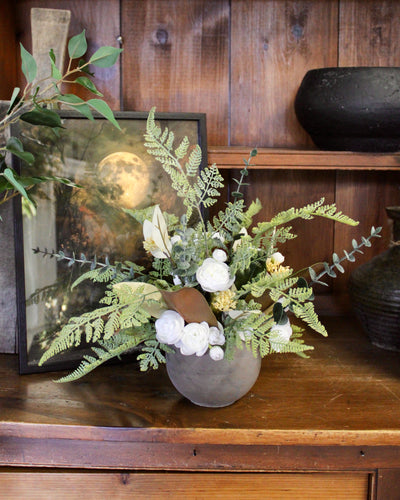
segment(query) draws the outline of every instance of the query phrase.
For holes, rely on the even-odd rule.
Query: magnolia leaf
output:
[[[87,43],[85,35],[85,29],[81,33],[71,38],[68,43],[68,53],[70,58],[73,59],[82,57],[86,53],[87,49]]]
[[[20,117],[21,120],[34,125],[41,125],[48,126],[52,128],[56,128],[57,127],[62,128],[60,116],[56,112],[49,109],[42,108],[38,107],[32,111],[22,114]]]
[[[90,106],[102,115],[109,121],[117,128],[121,131],[121,129],[118,123],[115,119],[112,111],[106,102],[103,101],[99,99],[91,99],[86,102]]]
[[[122,303],[127,302],[127,294],[129,293],[133,295],[140,289],[140,294],[144,297],[144,301],[142,308],[155,318],[159,318],[161,315],[167,308],[161,293],[155,286],[147,283],[135,282],[122,282],[112,286],[115,292]],[[147,300],[156,301],[157,303],[152,302],[148,303]]]
[[[21,68],[24,75],[28,83],[32,83],[35,78],[37,74],[37,65],[35,60],[33,56],[25,49],[20,42],[21,59],[22,63]]]
[[[194,288],[185,287],[176,291],[172,292],[161,290],[161,293],[169,309],[173,309],[182,316],[186,323],[200,323],[204,321],[208,323],[211,326],[219,327],[215,316],[201,292]]]
[[[117,48],[109,46],[103,46],[98,49],[90,58],[89,63],[95,66],[104,68],[109,67],[114,65],[117,60],[119,55],[122,51],[122,49]]]

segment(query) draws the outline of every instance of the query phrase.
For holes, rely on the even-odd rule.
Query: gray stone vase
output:
[[[354,311],[371,342],[378,347],[394,351],[400,351],[400,207],[387,207],[388,216],[393,220],[393,239],[394,243],[390,248],[354,270],[350,275],[349,284],[349,291]]]
[[[253,355],[251,351],[245,347],[241,349],[236,348],[232,360],[223,359],[218,361],[212,360],[208,353],[199,357],[195,355],[186,356],[177,351],[167,354],[167,372],[172,383],[178,392],[195,404],[200,406],[217,408],[231,405],[245,395],[252,387],[259,376],[261,365],[261,358]]]

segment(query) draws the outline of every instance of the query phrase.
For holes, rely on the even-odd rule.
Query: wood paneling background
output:
[[[112,69],[96,69],[96,83],[114,110],[146,110],[155,105],[159,111],[186,111],[207,113],[208,145],[239,145],[257,147],[314,148],[311,140],[296,120],[293,105],[295,94],[306,71],[315,67],[357,65],[400,65],[400,3],[395,0],[127,0],[5,0],[0,5],[0,67],[6,75],[0,83],[0,98],[8,98],[16,78],[17,44],[21,40],[28,49],[30,45],[30,8],[35,7],[65,8],[71,10],[70,36],[86,28],[90,54],[100,45],[123,46],[124,51],[119,63]],[[269,218],[279,210],[313,201],[324,196],[328,202],[336,202],[341,210],[362,221],[356,230],[322,221],[295,226],[301,236],[285,247],[288,263],[301,268],[313,261],[328,260],[333,252],[348,248],[352,238],[368,234],[371,225],[384,225],[383,237],[358,260],[358,264],[383,250],[389,241],[390,231],[384,208],[399,203],[400,172],[343,172],[332,169],[317,173],[294,168],[286,171],[252,171],[246,197],[260,197],[264,207],[258,219]],[[334,281],[334,289],[343,295],[349,274]],[[234,171],[224,171],[228,193]]]

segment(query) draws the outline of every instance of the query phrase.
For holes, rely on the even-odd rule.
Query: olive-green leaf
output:
[[[14,188],[16,190],[25,198],[29,201],[31,201],[28,196],[24,187],[18,180],[18,176],[14,170],[10,168],[6,168],[3,173],[2,175],[7,179]]]
[[[73,109],[79,112],[87,118],[93,121],[94,119],[93,115],[89,107],[84,100],[73,94],[66,94],[59,97],[59,101],[62,102]]]
[[[95,66],[105,68],[114,65],[117,60],[119,55],[122,51],[122,49],[117,48],[109,46],[103,46],[98,49],[90,58],[89,63]]]
[[[93,93],[97,95],[102,97],[103,95],[102,93],[98,91],[93,82],[87,77],[81,76],[76,79],[75,82],[81,85]]]
[[[11,137],[7,142],[5,148],[6,146],[6,150],[10,152],[16,156],[20,158],[26,162],[31,165],[34,161],[34,157],[33,154],[24,151],[23,146],[20,140],[14,137]]]
[[[21,120],[34,125],[41,125],[48,126],[54,128],[58,127],[62,128],[61,120],[59,115],[55,112],[51,110],[39,107],[34,110],[23,114],[20,117]]]
[[[7,110],[7,114],[10,112],[17,103],[18,102],[18,98],[17,100],[20,90],[20,88],[19,87],[15,87],[14,89],[11,97],[9,106]]]
[[[52,70],[51,74],[52,78],[56,79],[57,80],[61,80],[62,78],[62,74],[60,70],[57,67],[54,60],[51,59],[51,70]]]
[[[35,60],[31,54],[25,49],[20,42],[21,60],[22,61],[21,68],[23,73],[28,83],[32,83],[36,77],[37,73],[37,65]]]
[[[103,101],[99,99],[91,99],[86,102],[90,106],[103,116],[108,120],[117,128],[121,131],[121,129],[118,123],[115,119],[112,111],[106,102]]]
[[[87,43],[84,29],[80,34],[76,35],[69,40],[68,45],[68,53],[70,58],[73,59],[82,57],[86,53],[87,49]]]

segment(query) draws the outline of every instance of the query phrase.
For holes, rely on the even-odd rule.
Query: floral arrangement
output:
[[[109,359],[140,347],[138,358],[141,370],[154,369],[164,362],[166,353],[177,350],[183,355],[210,356],[216,363],[223,358],[231,359],[236,347],[251,349],[255,356],[264,356],[274,353],[295,353],[302,356],[311,348],[302,341],[302,328],[291,321],[293,316],[323,336],[327,334],[314,309],[313,285],[322,282],[324,275],[335,277],[337,272],[343,272],[342,260],[354,261],[362,246],[371,246],[371,238],[379,236],[380,228],[372,228],[369,236],[358,243],[352,240],[352,249],[340,257],[335,253],[330,264],[324,262],[318,273],[315,266],[309,266],[307,278],[287,265],[278,245],[296,237],[288,224],[297,217],[306,220],[322,217],[341,223],[356,225],[356,221],[338,211],[334,204],[325,205],[323,199],[298,209],[293,208],[277,214],[270,220],[253,225],[253,218],[262,208],[258,199],[246,206],[241,190],[248,175],[248,166],[257,152],[253,150],[240,173],[233,199],[209,221],[203,212],[217,202],[224,181],[215,164],[200,171],[201,151],[198,145],[191,146],[186,137],[176,147],[173,133],[166,128],[162,130],[155,120],[153,108],[148,116],[145,138],[146,148],[161,164],[170,177],[172,186],[183,202],[185,212],[181,217],[163,212],[159,206],[125,211],[143,225],[144,248],[151,257],[151,270],[132,262],[103,263],[67,256],[60,252],[54,255],[58,258],[90,265],[90,269],[79,277],[73,287],[87,279],[108,284],[99,308],[69,320],[40,360],[40,366],[56,354],[80,345],[83,340],[91,347],[93,353],[84,355],[79,368],[58,381],[70,381],[81,377]]]

